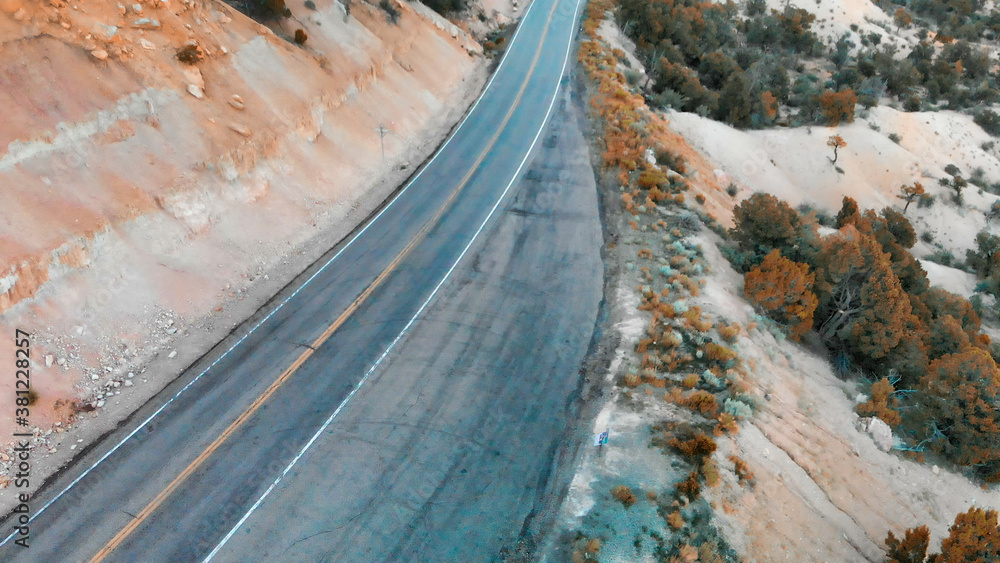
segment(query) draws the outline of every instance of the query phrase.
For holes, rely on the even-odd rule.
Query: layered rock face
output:
[[[36,334],[37,358],[50,357],[33,383],[39,394],[37,426],[65,420],[78,405],[108,406],[159,362],[163,373],[176,372],[249,313],[327,244],[346,234],[391,192],[393,184],[426,154],[460,114],[485,72],[480,47],[469,34],[417,3],[390,1],[395,17],[376,3],[290,0],[291,16],[262,26],[221,2],[200,0],[52,1],[0,0],[0,323],[5,334],[20,326]],[[14,392],[0,394],[0,412],[12,412]],[[0,354],[12,353],[12,339],[0,337]],[[0,418],[0,437],[9,437],[7,415]],[[13,378],[4,378],[0,390],[13,386]],[[301,28],[303,43],[292,41]]]

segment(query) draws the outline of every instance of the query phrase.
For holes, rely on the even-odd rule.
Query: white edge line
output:
[[[322,425],[265,491],[201,563],[209,563],[227,543],[252,514],[258,509],[273,490],[326,430],[333,421],[409,330],[446,282],[482,232],[512,187],[530,156],[549,119],[556,101],[572,48],[572,43],[577,33],[571,28],[567,50],[549,108],[527,152],[504,190],[485,219],[443,277],[401,331]],[[575,28],[581,0],[577,0],[572,24]]]
[[[28,523],[32,522],[54,503],[115,452],[157,416],[170,404],[194,384],[252,334],[328,267],[380,218],[420,177],[444,151],[450,142],[454,139],[489,91],[490,87],[502,68],[522,27],[520,23],[500,62],[478,98],[455,130],[421,169],[380,211],[318,270],[290,295],[279,304],[220,356],[169,399],[111,449],[103,455],[99,459],[30,517]],[[0,542],[0,547],[6,544],[18,533],[16,529]],[[535,3],[533,1],[522,17],[521,22],[525,20]]]

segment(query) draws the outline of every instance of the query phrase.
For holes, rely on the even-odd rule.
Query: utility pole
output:
[[[388,131],[381,122],[376,130],[380,136],[380,140],[382,156],[382,160],[385,161],[384,140],[384,136]]]

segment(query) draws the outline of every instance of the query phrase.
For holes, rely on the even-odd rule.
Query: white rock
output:
[[[133,386],[133,382],[131,380],[127,380],[123,382],[125,387],[129,387]]]
[[[92,29],[93,34],[97,37],[105,41],[109,41],[117,34],[118,28],[114,26],[97,23]]]
[[[51,355],[46,355],[44,359],[45,365],[46,367],[50,367],[52,366],[54,361],[54,357]]]
[[[893,445],[893,440],[892,431],[888,424],[876,417],[867,419],[866,430],[873,440],[876,446],[883,451],[887,452],[891,450]]]
[[[201,88],[194,84],[188,84],[187,89],[188,93],[198,99],[202,99],[204,96],[203,92]]]
[[[940,472],[940,470],[938,466],[937,465],[933,465],[931,469],[931,470],[934,475],[938,475]]]
[[[132,7],[133,12],[137,14],[141,14],[143,10],[143,8],[141,4],[133,4]]]
[[[196,86],[197,86],[204,91],[205,84],[203,76],[199,68],[193,65],[185,65],[182,71],[187,82]],[[170,324],[172,324],[171,320]]]
[[[244,137],[250,137],[252,134],[251,130],[245,125],[237,123],[232,123],[228,126],[232,131],[236,132]]]
[[[98,380],[100,376],[96,374],[92,374],[94,375],[91,375],[91,379],[96,381],[97,380]]]
[[[172,359],[173,358],[177,356],[177,352],[175,349],[168,354],[168,358]]]
[[[23,8],[19,8],[12,16],[14,20],[19,22],[24,20],[27,16],[27,12]]]
[[[99,60],[106,60],[108,57],[108,52],[102,49],[95,49],[90,52],[91,56]],[[82,336],[82,327],[77,327],[77,334]]]
[[[148,40],[144,38],[140,38],[138,42],[141,47],[147,50],[155,50],[155,45],[151,42]]]
[[[105,405],[105,401],[103,400],[99,400],[96,404],[96,408],[101,408]]]
[[[134,372],[128,372],[127,377],[127,378],[131,379],[135,376]]]
[[[160,29],[161,25],[159,20],[151,18],[141,18],[133,21],[132,27],[140,29],[151,30],[155,30]]]

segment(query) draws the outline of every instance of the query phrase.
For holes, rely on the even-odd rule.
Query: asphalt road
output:
[[[573,397],[581,376],[577,372],[591,339],[601,294],[600,229],[592,171],[566,90],[554,99],[578,16],[576,0],[534,0],[492,83],[456,134],[408,187],[351,241],[334,250],[138,413],[37,495],[33,507],[49,506],[31,522],[31,547],[26,550],[10,542],[0,547],[1,561],[348,561],[487,561],[547,518],[566,484],[553,473],[573,419]]]

